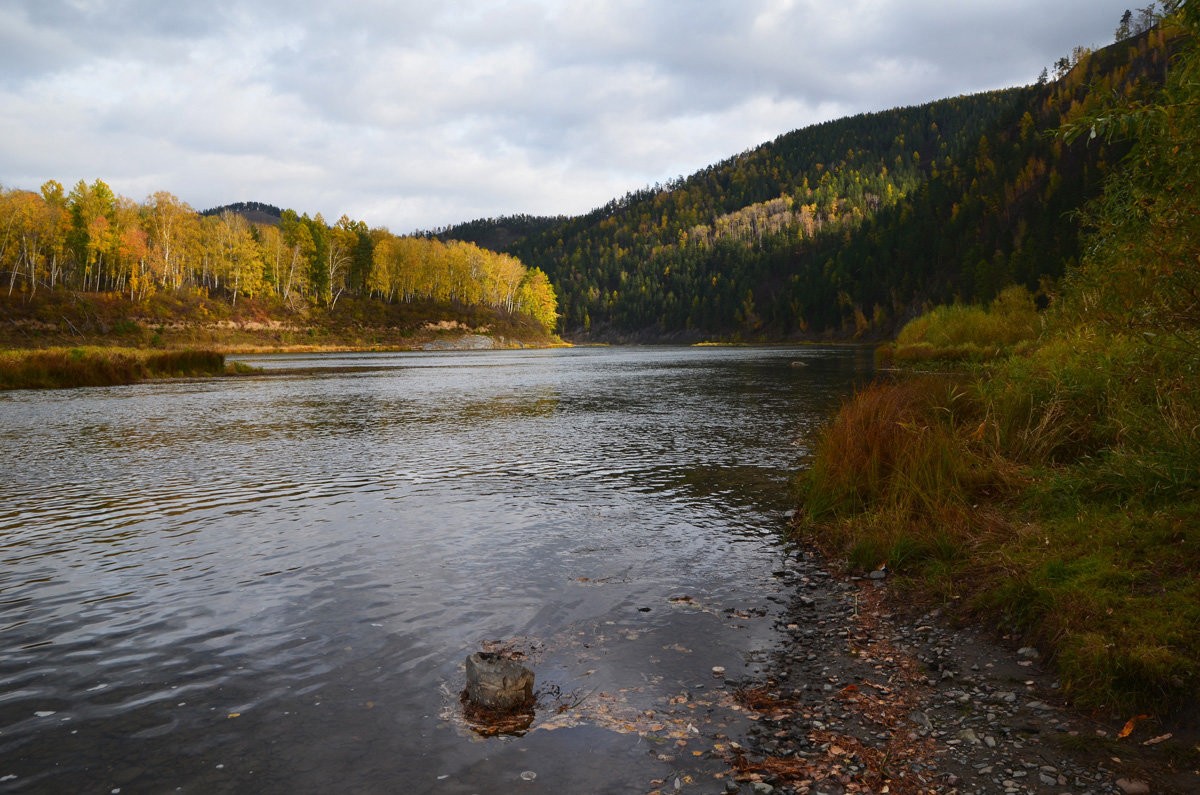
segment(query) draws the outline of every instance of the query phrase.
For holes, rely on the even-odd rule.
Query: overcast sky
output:
[[[0,5],[0,186],[35,189],[51,177],[67,185],[102,178],[121,194],[140,201],[162,189],[200,209],[240,200],[261,201],[335,219],[343,213],[398,233],[501,214],[578,214],[640,187],[690,173],[795,128],[841,116],[1027,83],[1077,45],[1107,45],[1129,0],[352,0],[313,2],[303,0],[4,0]]]

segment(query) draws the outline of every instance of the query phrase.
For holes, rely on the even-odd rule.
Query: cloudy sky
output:
[[[101,177],[119,193],[140,201],[156,190],[168,190],[198,209],[240,200],[262,201],[336,219],[343,213],[399,233],[504,213],[576,214],[630,191],[697,170],[795,128],[840,116],[1026,83],[1077,45],[1107,45],[1129,0],[382,0],[208,0],[5,0],[0,6],[0,186],[33,189],[52,177],[68,185]]]

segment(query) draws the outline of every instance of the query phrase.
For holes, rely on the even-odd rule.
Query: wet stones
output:
[[[468,656],[466,662],[467,698],[471,704],[481,708],[498,712],[509,712],[528,706],[533,700],[534,673],[528,668],[499,654],[486,652],[478,652]]]

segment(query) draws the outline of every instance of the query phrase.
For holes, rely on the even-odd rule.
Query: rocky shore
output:
[[[756,722],[748,741],[732,751],[736,776],[725,783],[726,792],[839,795],[843,793],[1200,793],[1200,739],[1193,725],[1164,727],[1152,718],[1114,723],[1079,714],[1061,700],[1058,687],[1037,649],[1019,647],[1015,639],[993,638],[981,629],[953,629],[941,611],[910,610],[882,571],[867,579],[830,574],[820,556],[808,551],[778,576],[794,584],[793,601],[781,620],[786,642],[775,652],[767,676],[736,682],[738,697]]]

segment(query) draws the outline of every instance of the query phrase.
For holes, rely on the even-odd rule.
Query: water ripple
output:
[[[859,357],[836,351],[677,350],[502,353],[494,356],[351,356],[344,361],[374,369],[353,374],[148,385],[127,388],[0,394],[0,476],[7,485],[0,528],[0,748],[17,790],[111,790],[118,782],[96,782],[95,771],[113,771],[134,790],[227,789],[213,774],[215,760],[268,774],[269,788],[379,790],[391,772],[380,763],[418,746],[432,769],[486,764],[451,731],[437,728],[442,687],[457,680],[464,651],[487,639],[540,637],[550,675],[577,676],[576,664],[600,668],[609,680],[645,682],[645,656],[608,649],[602,662],[594,657],[616,627],[638,620],[670,642],[696,647],[697,637],[673,637],[694,623],[672,621],[666,597],[683,591],[711,601],[756,599],[776,551],[772,513],[786,506],[786,477],[802,450],[793,444],[798,428],[812,427],[863,368]],[[695,623],[710,655],[746,642],[714,606]],[[338,755],[351,736],[375,749],[372,755]],[[311,761],[323,754],[347,778],[334,781]],[[369,704],[386,705],[387,721],[378,721]],[[803,354],[811,367],[787,367]]]

